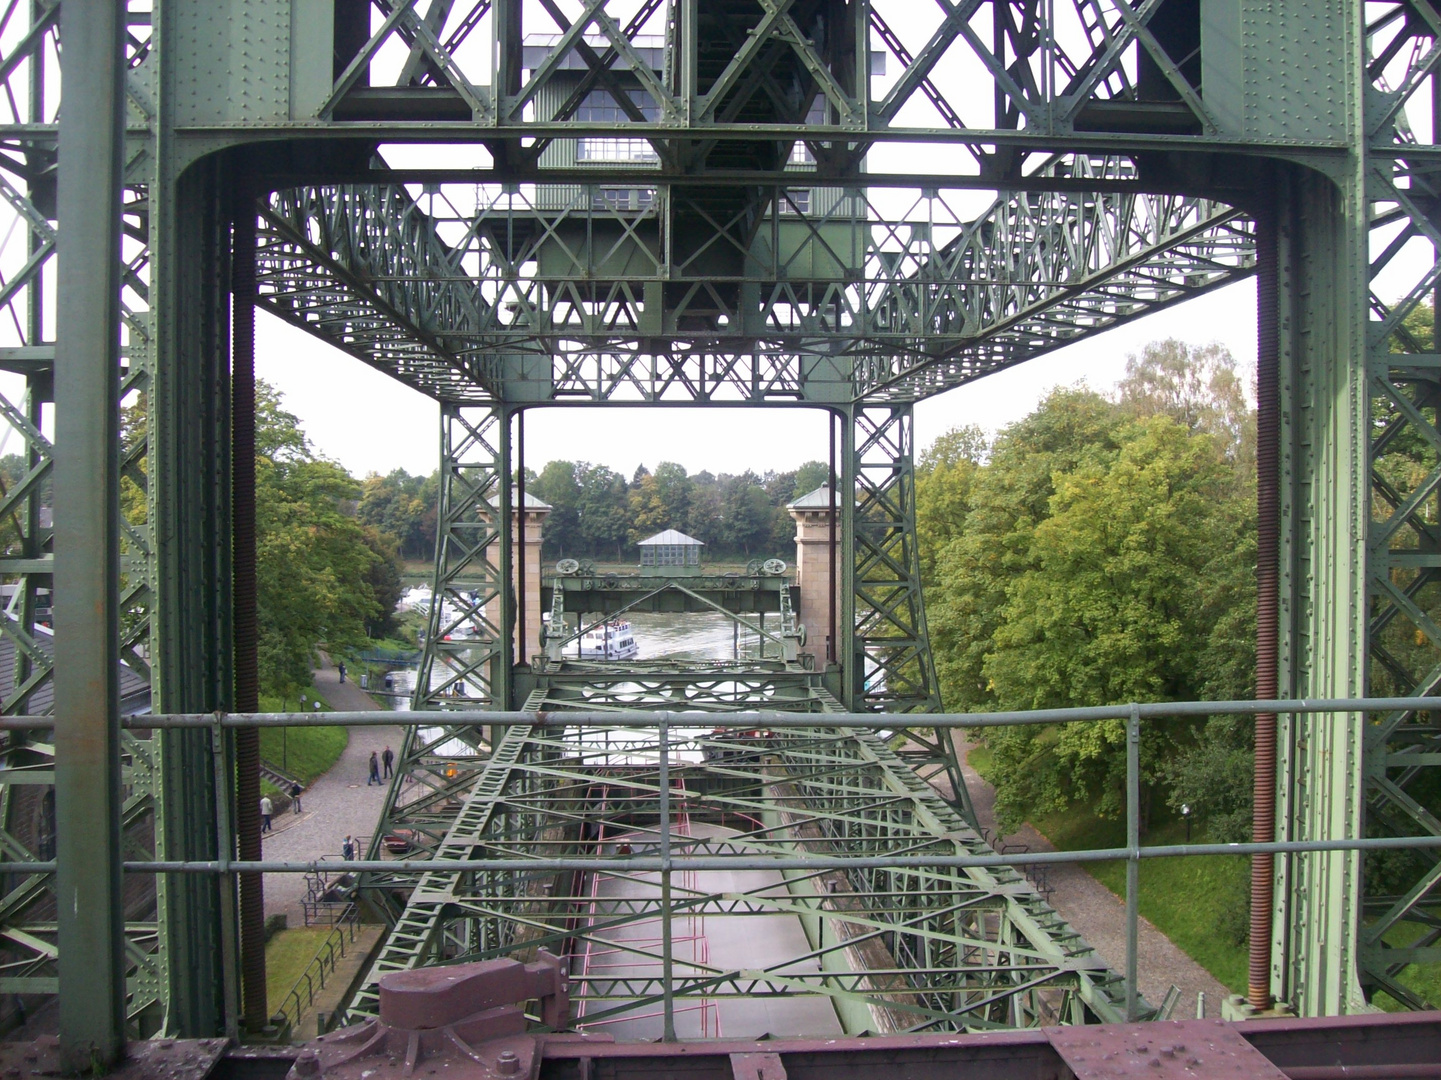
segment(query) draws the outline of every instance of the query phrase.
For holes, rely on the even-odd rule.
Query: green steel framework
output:
[[[676,885],[670,897],[676,917],[798,915],[807,926],[812,952],[752,971],[716,966],[697,956],[676,963],[677,975],[666,994],[660,938],[616,938],[626,927],[656,921],[660,907],[657,874],[616,875],[641,886],[639,898],[599,904],[590,896],[590,875],[555,873],[455,874],[439,869],[420,880],[350,1011],[351,1018],[374,1014],[377,979],[387,971],[449,960],[531,955],[538,947],[571,954],[595,947],[618,952],[640,971],[607,976],[603,970],[572,976],[572,992],[592,1028],[672,999],[690,1005],[705,999],[821,996],[832,1003],[848,1033],[1002,1027],[1125,1017],[1121,983],[1016,871],[882,871],[860,869],[784,875],[738,893],[713,891],[702,879]],[[581,856],[597,853],[608,837],[625,836],[638,852],[656,848],[663,814],[670,820],[675,855],[773,855],[958,854],[988,851],[985,841],[875,735],[827,728],[789,729],[759,738],[686,729],[669,734],[625,727],[544,730],[512,725],[499,739],[467,804],[432,857],[442,868],[445,860]],[[683,822],[745,822],[741,830],[718,840],[685,835]],[[656,811],[662,784],[670,791],[667,810]],[[659,772],[662,738],[669,757],[665,778]],[[821,695],[812,713],[836,708]]]
[[[842,596],[857,651],[843,649],[842,700],[864,703],[867,662],[883,667],[887,709],[934,703],[915,568],[909,427],[912,402],[1248,274],[1256,218],[1274,222],[1280,254],[1282,417],[1282,694],[1353,697],[1370,686],[1431,693],[1441,675],[1441,630],[1433,616],[1439,467],[1435,346],[1403,325],[1441,279],[1434,185],[1439,151],[1423,134],[1441,76],[1441,14],[1430,0],[1043,0],[942,0],[922,18],[903,0],[656,0],[624,5],[475,0],[136,0],[111,48],[125,60],[122,394],[136,405],[119,437],[128,516],[40,515],[52,455],[42,414],[52,391],[56,339],[90,323],[62,305],[67,269],[54,272],[59,194],[60,4],[16,1],[0,11],[0,187],[16,223],[0,257],[4,368],[25,376],[24,398],[0,407],[24,442],[28,476],[0,498],[17,534],[2,568],[15,588],[0,630],[16,651],[16,686],[0,708],[23,712],[55,677],[33,623],[56,543],[96,557],[124,542],[121,648],[166,711],[219,709],[229,702],[227,255],[238,180],[258,183],[262,304],[446,404],[448,419],[472,407],[499,444],[516,409],[552,404],[669,403],[816,406],[842,415],[847,551]],[[1272,992],[1306,1014],[1351,1010],[1377,987],[1408,1000],[1394,976],[1404,962],[1435,963],[1437,860],[1424,854],[1383,868],[1341,852],[1279,859]],[[1283,720],[1280,830],[1289,839],[1441,827],[1435,815],[1436,728],[1430,714],[1405,713],[1325,730]],[[233,893],[200,877],[162,880],[157,919],[132,934],[133,1023],[207,1035],[235,1015]],[[123,748],[155,845],[171,857],[209,857],[229,834],[223,737],[179,729]],[[48,876],[10,874],[1,904],[7,930],[1,990],[46,990],[57,959]],[[16,737],[6,759],[33,776],[3,785],[5,861],[32,862],[48,840],[32,796],[46,787],[50,747]],[[508,506],[503,484],[493,511],[453,503],[438,572],[444,586]],[[579,139],[646,139],[654,155],[619,164],[564,154]],[[446,472],[450,495],[509,464],[507,448]],[[81,773],[96,813],[120,820],[120,794],[103,795],[110,762]],[[509,628],[508,545],[485,572]],[[408,164],[412,142],[461,147],[438,168]],[[868,151],[925,146],[927,174],[886,170],[900,155]],[[511,668],[472,668],[486,697],[510,690]],[[102,390],[73,380],[56,409],[89,407]],[[617,119],[577,119],[590,93],[610,94]],[[662,40],[659,66],[640,50],[643,33]],[[1000,192],[990,209],[969,210],[975,190]],[[1393,469],[1382,455],[1400,447],[1414,467]],[[76,123],[77,147],[105,134]],[[80,850],[58,836],[61,861]]]

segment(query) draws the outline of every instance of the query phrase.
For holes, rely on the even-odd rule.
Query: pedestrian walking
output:
[[[299,782],[293,782],[289,793],[292,800],[293,813],[299,815],[302,811],[301,797],[303,790]]]
[[[390,747],[386,745],[383,752],[382,757],[385,778],[390,778],[392,775],[394,759],[394,754]]]
[[[380,776],[380,768],[378,756],[376,752],[372,750],[369,760],[369,774],[367,785],[383,783]]]
[[[272,831],[272,823],[273,805],[271,799],[267,796],[262,796],[260,803],[260,811],[262,819],[261,834]]]
[[[340,684],[344,684],[347,671],[346,665],[343,661],[338,664],[339,682]]]
[[[355,855],[355,843],[350,835],[345,835],[342,845],[342,853],[344,861],[350,861],[354,859]]]

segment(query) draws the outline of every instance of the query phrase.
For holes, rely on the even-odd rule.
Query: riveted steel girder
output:
[[[573,957],[571,983],[575,1027],[599,1032],[656,1011],[665,999],[663,941],[653,928],[661,918],[678,927],[671,994],[675,1011],[724,1010],[726,999],[813,998],[830,1003],[847,1032],[957,1030],[1118,1018],[1122,1010],[1118,978],[1015,872],[862,869],[767,875],[764,882],[717,890],[705,876],[677,874],[666,906],[654,889],[656,875],[625,871],[624,857],[637,849],[652,850],[669,820],[671,850],[679,854],[755,857],[799,852],[834,856],[990,850],[941,798],[875,736],[827,729],[819,716],[816,729],[724,734],[697,727],[669,735],[664,779],[658,731],[620,728],[508,729],[481,773],[470,778],[459,813],[433,854],[435,868],[416,879],[400,875],[376,888],[411,886],[406,904],[347,1015],[354,1019],[375,1013],[377,980],[383,973],[438,962],[530,955],[539,947]],[[777,956],[754,969],[735,969],[703,947],[705,918],[770,918],[795,916],[812,929],[797,956]],[[569,856],[613,856],[616,872],[445,872],[446,860]],[[658,810],[663,787],[669,810]]]

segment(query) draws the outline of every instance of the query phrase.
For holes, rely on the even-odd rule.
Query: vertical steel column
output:
[[[159,710],[199,712],[233,708],[230,386],[230,224],[235,204],[228,192],[233,173],[224,157],[215,157],[192,167],[177,182],[157,182],[152,191],[151,233],[154,366],[150,403],[147,473],[157,567],[150,659]],[[161,939],[166,958],[166,1034],[198,1038],[225,1035],[236,1016],[226,1002],[238,998],[234,877],[172,874],[161,885]],[[231,799],[231,774],[217,785],[211,733],[197,729],[158,732],[162,796],[156,812],[156,850],[165,859],[214,859],[218,851],[235,852],[231,808],[221,817],[216,804]]]
[[[251,192],[242,184],[232,234],[232,528],[235,707],[238,712],[259,712],[258,637],[255,501],[255,394],[254,345],[256,212]],[[240,875],[240,938],[245,1023],[252,1032],[262,1030],[268,1018],[265,966],[263,875],[254,873]],[[259,730],[252,728],[235,731],[235,789],[238,850],[241,861],[258,861],[262,855],[260,828]]]
[[[837,494],[838,480],[836,467],[837,437],[836,429],[840,419],[835,412],[828,412],[829,456],[828,583],[828,624],[826,648],[826,660],[828,664],[837,662],[840,655],[837,649],[837,561],[838,557],[837,542]]]
[[[855,406],[849,418],[846,452],[847,483],[843,484],[842,542],[848,575],[843,619],[855,670],[847,678],[848,709],[916,714],[940,710],[941,701],[924,611],[915,520],[914,413],[908,402]],[[928,729],[921,721],[906,726],[910,746],[901,753],[926,780],[937,768],[944,773],[963,817],[974,817],[949,730]]]
[[[662,867],[660,874],[660,913],[662,936],[663,1041],[674,1042],[677,1038],[674,1022],[674,987],[672,905],[672,876],[670,868],[671,853],[669,747],[667,722],[662,718],[658,730],[659,763],[658,780],[660,831],[660,856]]]
[[[55,641],[57,880],[60,1051],[63,1067],[71,1071],[109,1065],[123,1053],[125,1001],[120,825],[121,792],[118,675],[118,631],[120,247],[124,85],[123,3],[68,4],[61,14],[65,56],[57,209],[64,226],[59,242],[57,282],[55,532]]]
[[[525,623],[527,588],[526,575],[527,524],[524,434],[525,430],[524,409],[519,409],[516,413],[515,455],[516,459],[516,505],[512,515],[516,526],[506,531],[515,533],[515,594],[517,662],[524,664],[529,662]]]
[[[1278,221],[1280,469],[1278,685],[1284,697],[1358,697],[1367,687],[1367,522],[1372,510],[1366,463],[1370,429],[1366,362],[1367,230],[1365,164],[1357,161],[1354,175],[1333,180],[1306,169],[1277,169],[1274,198]],[[1269,956],[1271,993],[1303,1015],[1329,1015],[1366,1008],[1360,984],[1361,859],[1354,852],[1320,852],[1278,859]],[[1277,838],[1284,840],[1325,840],[1364,834],[1363,755],[1369,726],[1362,715],[1352,714],[1321,722],[1308,717],[1278,716]],[[1379,538],[1373,524],[1369,542],[1374,550]]]
[[[514,525],[511,412],[501,407],[498,429],[498,453],[493,504],[479,508],[481,512],[491,511],[497,554],[497,594],[499,638],[491,675],[491,684],[494,707],[507,710],[515,707],[512,691],[516,651],[515,644],[516,620],[515,616],[514,543]]]
[[[837,421],[839,425],[841,470],[838,491],[845,493],[838,505],[840,574],[840,618],[833,649],[841,668],[842,701],[847,711],[858,711],[864,707],[862,703],[865,674],[864,650],[856,634],[857,607],[856,600],[856,508],[857,464],[855,422],[856,407],[852,406],[844,411],[837,410]]]

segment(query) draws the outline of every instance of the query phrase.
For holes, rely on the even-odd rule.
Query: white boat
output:
[[[579,658],[595,660],[626,660],[636,657],[639,651],[628,620],[620,619],[602,623],[589,630],[582,636],[579,647]]]

